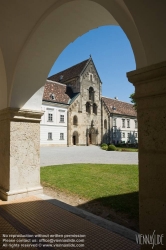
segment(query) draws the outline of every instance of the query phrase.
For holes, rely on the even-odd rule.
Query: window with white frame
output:
[[[138,128],[138,123],[136,119],[135,122],[135,128]]]
[[[48,113],[48,121],[51,122],[53,121],[53,113]]]
[[[128,133],[128,139],[130,137],[130,133]]]
[[[116,118],[114,118],[113,121],[113,126],[116,126]]]
[[[130,119],[127,119],[127,128],[130,128]]]
[[[48,132],[48,140],[52,140],[52,132]]]
[[[60,133],[60,140],[64,140],[64,133]]]
[[[122,128],[125,128],[125,119],[122,119]]]
[[[60,122],[64,122],[64,115],[60,115]]]
[[[125,134],[124,131],[122,135],[123,137],[124,138],[125,138]]]
[[[138,133],[135,133],[135,137],[136,139],[138,135],[136,134]]]

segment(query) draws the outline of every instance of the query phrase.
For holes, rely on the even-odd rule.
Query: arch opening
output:
[[[48,72],[48,69],[55,59],[66,45],[71,41],[71,38],[75,38],[92,28],[97,27],[97,25],[107,24],[111,24],[113,20],[110,20],[112,17],[107,11],[106,16],[110,18],[107,20],[103,19],[103,21],[98,23],[98,19],[94,19],[95,21],[91,27],[91,22],[87,22],[84,26],[83,23],[86,18],[78,20],[82,20],[78,24],[83,26],[82,30],[78,30],[80,26],[76,25],[77,26],[71,25],[74,28],[70,37],[68,32],[64,33],[70,39],[65,39],[64,35],[58,29],[59,35],[59,40],[57,46],[53,45],[53,42],[55,42],[55,37],[49,34],[50,28],[45,32],[50,35],[49,40],[45,38],[41,39],[41,43],[37,49],[36,44],[37,39],[38,41],[38,36],[42,38],[45,30],[42,25],[36,30],[27,44],[26,48],[22,52],[22,56],[19,58],[13,83],[13,89],[11,95],[11,101],[10,105],[13,107],[20,107],[23,109],[40,109],[41,103],[41,99],[38,97],[42,92],[42,88],[40,88],[45,83],[44,81]],[[92,124],[88,131],[89,135],[88,136],[89,141],[88,144],[94,145],[98,144],[98,129]],[[79,135],[77,131],[73,131],[72,138],[73,145],[79,145]],[[91,86],[89,93],[89,100],[94,103],[94,90]],[[98,112],[94,110],[94,104],[93,108],[89,102],[87,104],[88,109],[87,112],[91,115],[91,108],[93,109],[93,113]],[[46,19],[47,27],[48,28],[49,19],[54,18],[52,14],[50,14],[50,18]],[[64,141],[64,133],[60,133],[60,139]],[[94,80],[91,74],[90,81],[91,82]],[[31,64],[27,66],[27,62],[31,62]],[[33,57],[36,53],[38,56],[34,58]],[[66,30],[64,26],[61,31]],[[103,17],[104,17],[106,12],[103,12]],[[27,84],[28,85],[27,92],[26,89]],[[53,28],[52,24],[49,26]],[[30,95],[32,97],[28,99]],[[25,102],[26,98],[27,100],[26,104]],[[56,38],[58,35],[56,33]],[[39,92],[38,94],[38,89],[39,87]],[[34,94],[35,90],[37,92]],[[40,103],[38,103],[39,98]],[[53,138],[51,134],[51,139]]]
[[[72,141],[73,145],[78,145],[79,141],[79,136],[77,131],[74,131],[72,137]]]
[[[77,126],[78,124],[78,117],[75,115],[74,114],[73,121],[73,125]]]
[[[41,104],[41,99],[37,101],[37,98],[34,97],[35,93],[39,95],[38,91],[44,84],[48,74],[49,70],[53,64],[53,63],[66,46],[78,37],[90,30],[105,25],[118,25],[118,22],[122,23],[122,28],[126,29],[123,27],[122,16],[127,22],[128,14],[124,11],[123,16],[122,13],[121,6],[118,6],[120,12],[119,13],[119,17],[115,11],[117,3],[111,4],[111,6],[107,7],[94,1],[86,1],[81,0],[79,1],[75,1],[65,2],[58,6],[56,4],[46,12],[42,19],[40,19],[28,38],[20,53],[12,80],[12,85],[10,89],[9,102],[9,106],[25,109],[38,110]],[[141,52],[139,53],[135,50],[133,51],[136,55],[136,61],[141,59],[143,64],[145,60],[145,56],[142,51],[142,45],[139,38],[137,42]],[[130,22],[132,36],[130,42],[132,44],[133,32],[134,32],[136,38],[138,35],[132,20]],[[130,38],[128,32],[127,35]],[[134,49],[135,49],[135,45],[133,45]],[[97,17],[100,16],[100,19]]]

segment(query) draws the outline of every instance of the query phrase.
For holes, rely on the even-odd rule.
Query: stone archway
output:
[[[79,141],[79,136],[77,131],[74,131],[72,137],[72,141],[73,145],[78,145]]]
[[[166,39],[163,33],[165,20],[164,7],[164,2],[159,3],[155,2],[151,3],[151,7],[154,11],[148,13],[149,7],[148,2],[144,3],[137,1],[123,1],[95,0],[91,1],[87,0],[80,0],[46,1],[40,4],[40,11],[38,7],[38,1],[34,1],[31,19],[27,17],[28,13],[27,10],[31,11],[31,4],[28,0],[23,6],[17,1],[8,2],[2,0],[3,4],[0,10],[2,22],[0,22],[1,38],[0,43],[4,64],[0,62],[0,72],[4,71],[8,81],[1,83],[7,90],[2,99],[6,98],[5,106],[1,104],[0,108],[11,107],[35,110],[40,110],[41,100],[42,93],[38,91],[44,84],[49,71],[53,63],[64,48],[71,42],[78,37],[91,29],[104,25],[120,25],[128,37],[132,46],[136,61],[137,68],[139,68],[156,63],[160,62],[165,60],[165,47]],[[148,22],[148,32],[146,31],[144,23]],[[20,12],[25,13],[25,17],[19,17]],[[154,13],[159,13],[159,18],[155,19]],[[10,15],[11,23],[5,18]],[[149,25],[155,21],[156,27]],[[11,44],[11,46],[6,46],[6,41]],[[141,10],[141,18],[137,10]],[[5,24],[8,28],[8,32],[4,28]],[[19,33],[19,37],[14,35]],[[37,98],[34,95],[36,92]],[[18,16],[17,20],[14,18]]]
[[[89,30],[102,25],[120,25],[130,40],[135,56],[137,67],[136,71],[128,74],[128,78],[136,86],[136,96],[138,103],[139,155],[140,187],[140,229],[141,233],[151,234],[156,230],[158,234],[166,234],[165,224],[166,218],[165,208],[166,204],[165,195],[166,186],[165,177],[166,172],[165,167],[166,143],[165,121],[166,107],[165,101],[166,95],[165,89],[166,81],[166,39],[165,28],[166,18],[165,11],[166,5],[165,1],[152,1],[126,0],[122,1],[100,0],[89,1],[85,0],[39,1],[25,1],[10,1],[2,0],[0,8],[0,45],[1,49],[0,66],[0,86],[1,90],[0,113],[0,158],[1,162],[0,169],[0,195],[5,199],[12,199],[18,195],[23,196],[41,190],[39,178],[40,174],[39,157],[39,124],[41,115],[40,108],[42,96],[42,90],[38,91],[44,84],[50,68],[62,50],[72,41]]]
[[[39,110],[41,105],[41,100],[38,96],[42,96],[38,91],[44,84],[51,66],[64,48],[71,42],[81,35],[94,28],[104,25],[120,25],[129,38],[133,48],[138,68],[139,67],[146,65],[146,57],[143,45],[134,22],[130,15],[121,4],[115,1],[108,1],[109,4],[104,3],[104,1],[90,1],[86,0],[72,1],[62,0],[64,1],[53,2],[52,6],[49,6],[49,1],[41,6],[41,10],[37,12],[33,27],[31,27],[27,20],[21,23],[20,30],[25,30],[23,26],[28,26],[26,35],[20,31],[19,34],[20,39],[17,45],[17,54],[13,55],[12,48],[10,52],[10,47],[6,48],[4,43],[3,46],[4,50],[3,53],[5,62],[10,59],[11,65],[11,71],[9,75],[8,67],[5,67],[8,78],[8,106],[17,108]],[[6,39],[9,41],[14,31],[11,26],[11,32],[9,25]],[[25,8],[30,9],[29,3],[25,3]],[[1,13],[4,21],[6,12],[4,9],[4,13]],[[10,18],[14,17],[11,10]],[[36,6],[36,12],[38,7],[33,4],[34,10]],[[12,58],[12,60],[7,57],[9,54]],[[39,12],[43,10],[43,14]],[[10,9],[8,4],[7,9]],[[13,8],[12,3],[10,8]],[[19,9],[20,6],[15,6]],[[36,92],[37,98],[34,95]],[[1,35],[5,38],[4,34]]]
[[[90,128],[89,131],[89,144],[96,145],[97,143],[97,136],[96,129],[94,128]]]

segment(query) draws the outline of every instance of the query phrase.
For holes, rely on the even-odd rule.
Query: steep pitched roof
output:
[[[70,87],[64,84],[58,83],[59,82],[46,81],[46,83],[44,87],[43,100],[43,101],[47,101],[57,103],[69,104],[70,101],[75,95]],[[56,98],[54,100],[52,97],[52,96]]]
[[[120,101],[116,99],[106,98],[108,97],[102,97],[102,99],[107,107],[110,113],[117,114],[133,116],[137,116],[137,113],[135,109],[134,109],[132,104]]]
[[[75,77],[79,76],[85,67],[89,60],[88,58],[87,60],[85,60],[69,68],[67,68],[67,69],[57,73],[58,74],[53,75],[49,77],[48,76],[48,80],[50,80],[63,83],[63,82],[67,82],[66,81]],[[61,76],[63,76],[62,80],[61,77]]]

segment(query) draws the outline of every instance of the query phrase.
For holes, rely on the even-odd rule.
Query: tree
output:
[[[133,93],[128,97],[131,99],[131,103],[133,103],[133,107],[134,107],[136,111],[137,109],[137,103],[135,97],[135,93]]]

